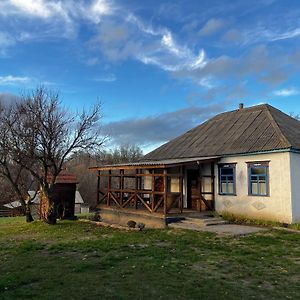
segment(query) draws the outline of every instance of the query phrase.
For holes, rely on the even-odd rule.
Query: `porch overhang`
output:
[[[123,170],[146,169],[162,169],[179,166],[194,164],[198,164],[211,162],[219,160],[221,156],[209,156],[207,157],[202,157],[182,158],[178,158],[172,159],[144,161],[129,163],[118,164],[108,165],[94,167],[88,168],[91,170],[98,171],[119,170]]]

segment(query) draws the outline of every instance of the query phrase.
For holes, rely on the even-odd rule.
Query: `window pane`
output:
[[[222,193],[226,193],[226,188],[227,184],[226,183],[222,183],[221,186],[221,191]]]
[[[233,168],[221,168],[221,175],[233,175],[234,171],[233,173]]]
[[[258,175],[262,174],[266,174],[266,168],[264,167],[251,167],[251,174],[256,175],[256,174]]]
[[[260,176],[258,177],[260,182],[263,181],[267,180],[266,179],[266,176]]]
[[[227,193],[232,194],[234,193],[234,186],[233,181],[232,183],[228,183],[228,189]]]
[[[253,195],[257,195],[258,193],[258,186],[257,182],[252,182],[251,185],[251,192]]]
[[[260,183],[260,194],[263,195],[267,195],[266,182],[262,182],[264,183]]]
[[[233,182],[233,176],[228,176],[227,179],[227,181],[232,182]]]
[[[171,190],[169,191],[174,192],[178,192],[180,191],[179,184],[179,178],[171,178]]]

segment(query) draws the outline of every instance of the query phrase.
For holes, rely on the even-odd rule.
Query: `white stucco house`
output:
[[[166,217],[191,211],[209,211],[226,212],[254,218],[290,223],[300,222],[300,122],[270,105],[265,104],[246,108],[242,105],[236,110],[222,113],[161,146],[148,154],[140,162],[107,166],[103,166],[92,168],[98,172],[98,205],[103,211],[115,209],[118,213],[135,210],[144,210],[148,215],[160,213]],[[135,184],[126,185],[126,178],[136,178]]]

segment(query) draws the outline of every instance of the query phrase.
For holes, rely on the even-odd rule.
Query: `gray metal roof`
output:
[[[176,159],[190,157],[221,156],[235,154],[240,154],[292,148],[295,149],[300,149],[300,122],[268,104],[264,104],[220,114],[163,145],[146,155],[143,159],[151,160]]]
[[[192,163],[198,163],[196,162],[215,160],[219,158],[218,156],[209,156],[205,157],[200,157],[180,158],[172,159],[158,160],[144,161],[128,163],[117,164],[111,165],[106,165],[97,167],[93,167],[89,169],[102,169],[102,170],[115,168],[116,169],[129,168],[133,169],[136,167],[140,168],[143,167],[147,168],[156,167],[160,167],[164,166],[166,167],[172,165],[176,165]]]

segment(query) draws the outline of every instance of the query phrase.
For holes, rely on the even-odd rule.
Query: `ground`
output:
[[[90,224],[77,221],[60,221],[55,227],[39,222],[25,224],[23,218],[0,218],[0,300],[11,299],[158,299],[290,299],[300,298],[300,234],[272,230],[241,237],[216,236],[212,233],[185,231],[176,229],[162,230],[145,230],[141,232],[127,232],[109,228],[100,228]]]

